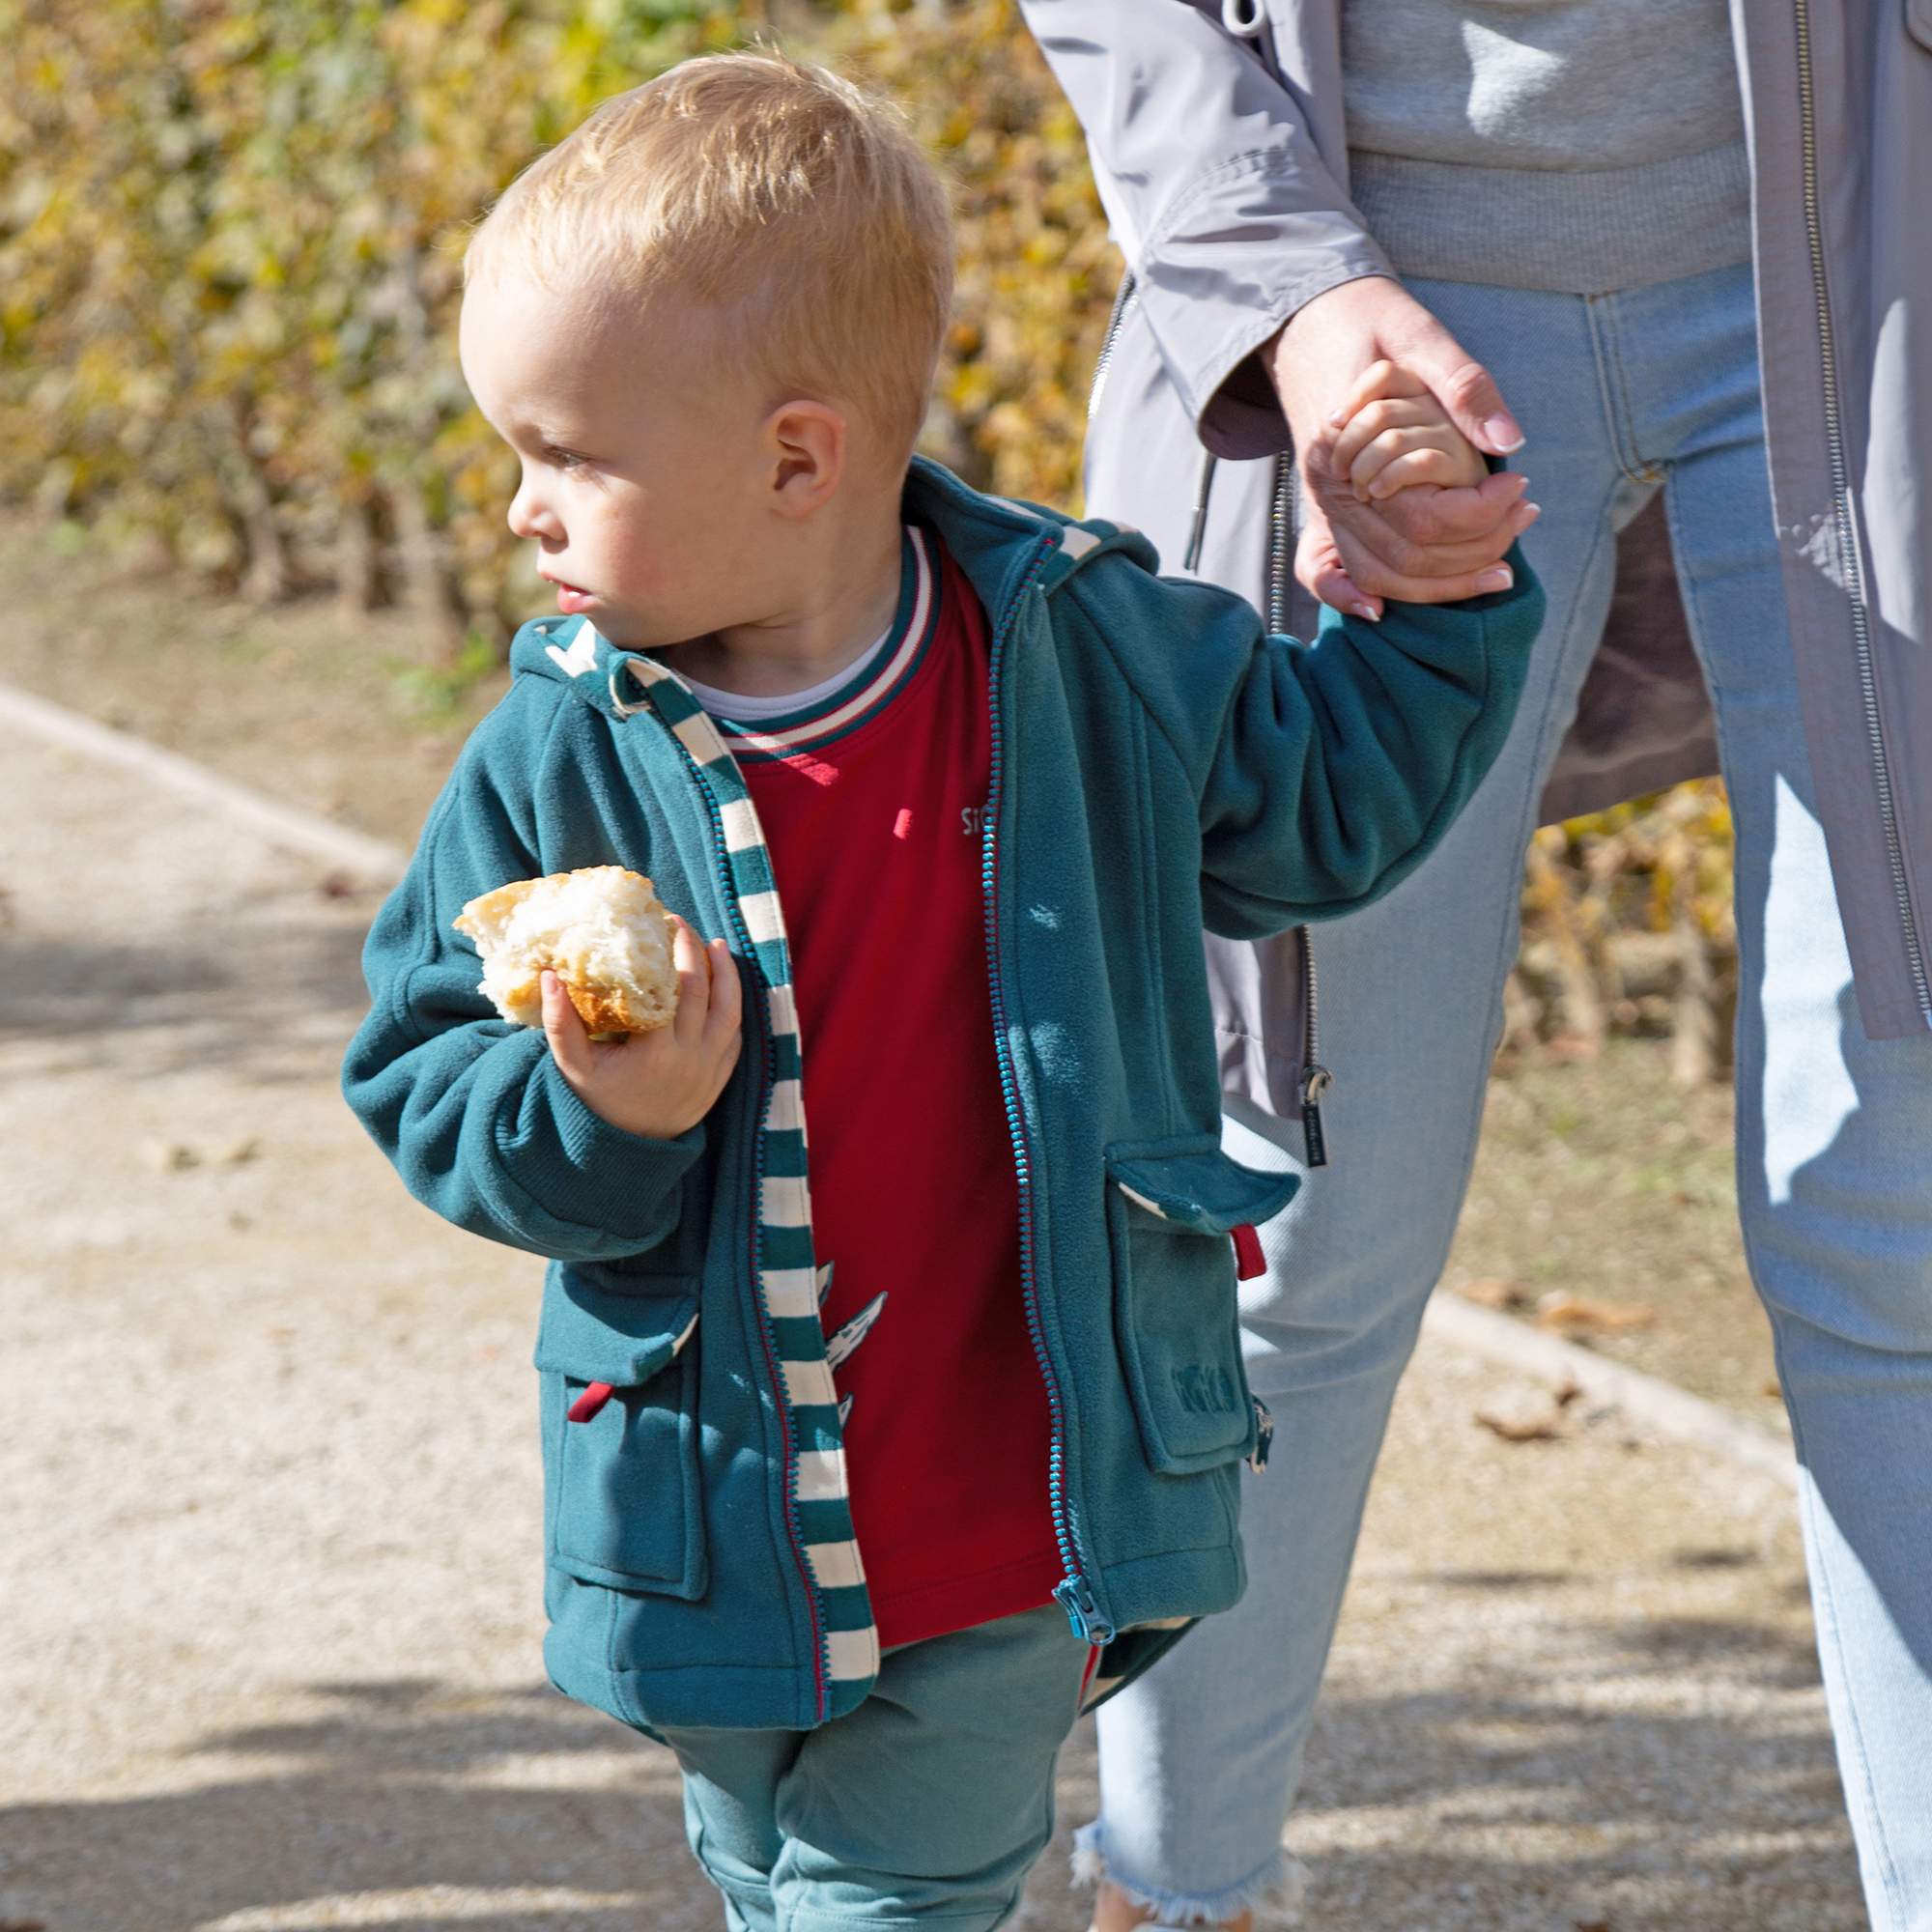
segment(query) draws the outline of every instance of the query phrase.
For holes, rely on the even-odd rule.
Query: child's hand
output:
[[[1484,458],[1461,433],[1420,377],[1385,359],[1364,372],[1347,405],[1330,420],[1341,422],[1330,459],[1335,476],[1349,480],[1359,501],[1383,500],[1402,489],[1422,485],[1453,489],[1482,484],[1488,472]]]
[[[724,940],[704,947],[687,922],[674,916],[674,958],[679,974],[679,998],[675,1017],[664,1027],[611,1041],[592,1041],[558,975],[546,971],[542,977],[544,1029],[553,1056],[567,1084],[596,1116],[617,1128],[648,1139],[674,1140],[704,1118],[730,1077],[741,1048],[741,982]]]

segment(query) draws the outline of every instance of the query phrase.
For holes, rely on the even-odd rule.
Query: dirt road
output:
[[[8,1149],[0,1182],[0,1926],[64,1932],[295,1932],[329,1926],[691,1932],[722,1921],[684,1851],[674,1771],[665,1753],[545,1690],[539,1662],[538,1494],[529,1350],[537,1264],[444,1228],[410,1202],[335,1098],[334,1065],[362,1003],[355,960],[372,900],[329,895],[324,871],[77,756],[0,737],[0,1109]],[[1821,1932],[1864,1924],[1818,1688],[1789,1495],[1770,1480],[1571,1411],[1558,1440],[1506,1442],[1472,1417],[1533,1418],[1548,1395],[1438,1345],[1426,1345],[1400,1403],[1290,1839],[1311,1868],[1307,1924],[1361,1932],[1559,1932],[1589,1925]],[[1086,1912],[1066,1884],[1065,1830],[1093,1812],[1091,1738],[1065,1754],[1062,1835],[1029,1892],[1029,1932],[1079,1932]]]

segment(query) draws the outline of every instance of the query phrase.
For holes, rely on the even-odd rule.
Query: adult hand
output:
[[[1368,277],[1337,286],[1303,306],[1264,352],[1294,441],[1304,487],[1305,522],[1295,564],[1298,580],[1324,604],[1378,618],[1384,597],[1421,603],[1449,602],[1508,587],[1512,578],[1502,555],[1539,513],[1522,498],[1527,484],[1519,473],[1497,473],[1473,488],[1412,487],[1381,501],[1363,502],[1332,459],[1338,434],[1353,412],[1356,393],[1378,361],[1391,361],[1418,375],[1469,441],[1488,454],[1508,455],[1524,440],[1491,376],[1421,304],[1390,278]]]

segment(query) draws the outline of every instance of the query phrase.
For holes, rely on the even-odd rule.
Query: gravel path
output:
[[[71,753],[0,737],[0,1108],[9,1154],[0,1177],[0,1932],[288,1932],[332,1926],[694,1932],[722,1920],[684,1853],[675,1775],[665,1753],[545,1690],[539,1666],[539,1504],[529,1351],[537,1265],[445,1228],[410,1203],[335,1098],[334,1065],[362,1002],[355,962],[371,899],[331,895],[325,872]],[[1547,1391],[1432,1341],[1400,1400],[1290,1840],[1310,1865],[1309,1926],[1369,1932],[1664,1927],[1811,1932],[1864,1924],[1829,1744],[1789,1497],[1774,1481],[1568,1407],[1554,1439],[1509,1442],[1474,1421],[1553,1415]],[[1029,1894],[1028,1932],[1080,1932],[1062,1834]],[[1063,1819],[1092,1815],[1091,1736],[1065,1753]]]

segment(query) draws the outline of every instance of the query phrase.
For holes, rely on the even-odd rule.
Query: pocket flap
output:
[[[1106,1156],[1108,1177],[1137,1205],[1165,1220],[1205,1235],[1227,1236],[1237,1226],[1262,1224],[1282,1211],[1298,1191],[1301,1178],[1292,1173],[1269,1173],[1247,1168],[1212,1145],[1178,1148],[1153,1146],[1111,1150]]]
[[[698,1320],[699,1289],[696,1277],[658,1278],[650,1294],[614,1294],[595,1288],[567,1270],[557,1270],[546,1286],[534,1367],[587,1382],[603,1382],[614,1387],[638,1386],[655,1378],[673,1360]]]

